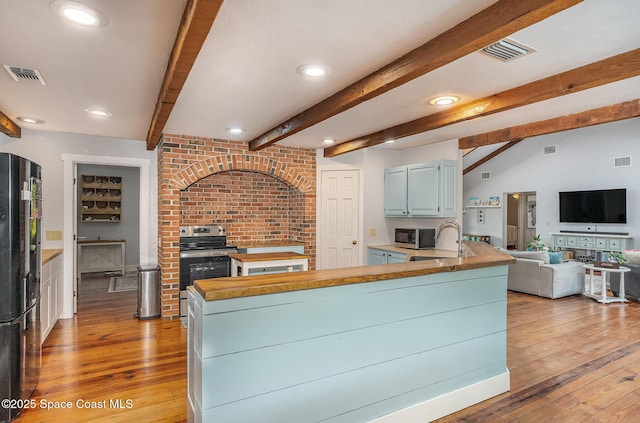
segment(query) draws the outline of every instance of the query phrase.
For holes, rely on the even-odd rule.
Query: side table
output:
[[[624,278],[624,274],[630,271],[629,268],[621,266],[618,268],[613,268],[597,267],[592,264],[585,264],[584,267],[589,271],[589,292],[582,293],[583,295],[594,299],[603,304],[618,302],[629,302],[625,297]],[[618,297],[607,297],[607,285],[609,277],[608,278],[609,273],[620,273],[620,286],[618,294]],[[597,271],[601,272],[602,287],[599,294],[595,293],[594,275],[594,271]]]

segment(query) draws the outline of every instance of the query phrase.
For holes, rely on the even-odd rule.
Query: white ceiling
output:
[[[300,112],[372,72],[492,4],[496,0],[268,0],[225,0],[165,127],[164,132],[249,141]],[[0,63],[39,69],[47,83],[46,87],[16,82],[0,67],[0,111],[24,128],[145,140],[164,73],[180,21],[186,0],[81,0],[105,13],[110,23],[104,28],[89,30],[67,24],[50,10],[48,0],[0,0]],[[508,64],[476,52],[289,137],[281,144],[323,149],[321,139],[329,137],[344,141],[442,110],[426,102],[437,94],[456,94],[465,102],[479,98],[640,47],[640,0],[587,0],[510,36],[538,51]],[[640,98],[640,76],[604,86],[408,137],[380,147],[401,149],[456,138]],[[310,80],[296,73],[297,66],[307,63],[321,63],[330,67],[331,73],[323,79]],[[109,119],[90,118],[83,109],[100,106],[114,113]],[[33,126],[16,121],[17,116],[28,116],[46,120],[43,125]],[[240,126],[247,131],[238,137],[228,134],[227,127]]]

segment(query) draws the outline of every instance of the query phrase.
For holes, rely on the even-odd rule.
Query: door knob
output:
[[[356,239],[355,241],[354,239],[352,242],[353,245],[356,245],[357,243]]]

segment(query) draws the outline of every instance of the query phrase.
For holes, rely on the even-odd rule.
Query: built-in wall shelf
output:
[[[468,206],[464,206],[468,209],[476,209],[481,208],[485,209],[486,208],[500,208],[503,206],[499,205],[466,205]]]
[[[120,222],[121,215],[122,183],[122,176],[81,175],[81,222],[111,222],[116,223]]]

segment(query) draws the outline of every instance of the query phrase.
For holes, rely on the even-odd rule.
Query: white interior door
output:
[[[319,214],[320,232],[318,262],[318,269],[324,269],[357,266],[361,264],[361,256],[359,191],[359,170],[332,170],[330,171],[322,171],[320,195],[321,210]]]

